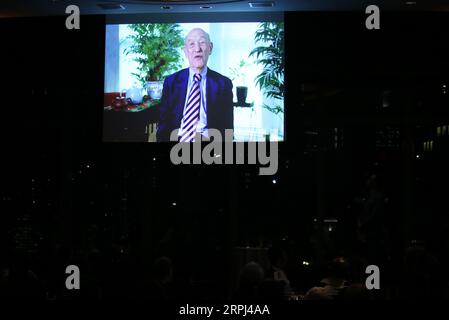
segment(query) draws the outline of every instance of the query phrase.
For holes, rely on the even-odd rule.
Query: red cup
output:
[[[113,105],[115,102],[116,97],[120,97],[120,92],[106,92],[108,93],[104,93],[104,107],[110,106],[114,106]]]

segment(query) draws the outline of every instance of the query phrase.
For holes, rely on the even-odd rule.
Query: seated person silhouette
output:
[[[283,295],[288,295],[293,293],[290,285],[290,281],[288,278],[284,269],[286,267],[288,260],[287,254],[283,248],[275,245],[268,249],[268,258],[270,263],[270,267],[267,273],[267,279],[273,280],[276,282],[270,284],[273,286],[277,283],[276,287],[279,287],[279,283],[283,284],[282,285],[282,289]],[[269,281],[264,284],[268,285]]]
[[[264,278],[264,271],[262,267],[258,263],[251,261],[244,266],[240,271],[239,280],[237,291],[234,297],[236,300],[243,301],[251,301],[260,300],[261,296],[260,291],[260,287],[262,282]]]
[[[320,281],[323,286],[317,286],[310,289],[306,294],[304,298],[306,300],[330,300],[337,299],[342,291],[346,289],[347,285],[347,282],[349,266],[345,258],[343,257],[338,257],[333,259],[328,268],[327,276]]]

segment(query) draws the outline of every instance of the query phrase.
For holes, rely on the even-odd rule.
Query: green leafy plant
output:
[[[233,82],[237,79],[243,79],[245,78],[245,74],[244,71],[249,65],[243,58],[239,63],[237,67],[233,67],[229,68],[230,72],[231,81],[233,81]]]
[[[265,97],[281,100],[284,98],[284,71],[285,67],[284,60],[284,22],[265,22],[260,24],[254,38],[256,43],[260,45],[252,50],[248,57],[255,56],[257,64],[261,64],[263,66],[263,70],[256,78],[256,83],[264,93]],[[283,112],[283,108],[279,105],[271,106],[264,104],[263,107],[276,114]]]
[[[124,50],[125,54],[138,54],[134,60],[139,63],[139,73],[131,73],[145,86],[146,81],[161,81],[166,76],[181,68],[182,57],[179,49],[184,45],[184,40],[181,34],[181,29],[180,24],[166,23],[160,24],[137,24],[129,25],[129,28],[134,32],[126,39],[131,41],[131,45]]]

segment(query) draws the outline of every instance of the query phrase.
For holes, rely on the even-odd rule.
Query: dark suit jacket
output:
[[[185,68],[167,77],[164,82],[160,106],[159,105],[160,112],[157,135],[157,141],[170,141],[170,135],[173,130],[179,128],[181,124],[187,91],[189,73],[189,69]],[[207,129],[218,129],[222,135],[222,139],[225,139],[224,132],[225,129],[233,129],[233,102],[232,83],[230,79],[208,68],[207,73],[206,92],[207,114]]]

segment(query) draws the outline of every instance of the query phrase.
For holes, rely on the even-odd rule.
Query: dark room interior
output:
[[[1,67],[3,94],[1,126],[3,141],[0,182],[0,297],[39,300],[143,300],[180,303],[291,302],[307,300],[449,300],[449,199],[449,40],[449,2],[445,1],[302,1],[143,1],[7,1],[0,3]],[[170,151],[175,143],[148,143],[148,132],[134,132],[134,119],[120,141],[106,141],[105,76],[106,25],[121,23],[156,23],[263,22],[284,21],[285,96],[282,116],[285,135],[278,145],[278,167],[275,175],[260,175],[259,164],[172,164]],[[367,29],[365,7],[374,4],[380,8],[380,29]],[[67,5],[80,6],[80,29],[67,29]],[[81,275],[80,289],[67,287],[69,265],[76,265]],[[368,288],[368,265],[380,269],[380,288]],[[148,124],[149,119],[112,110],[107,114],[120,120],[128,116]]]

